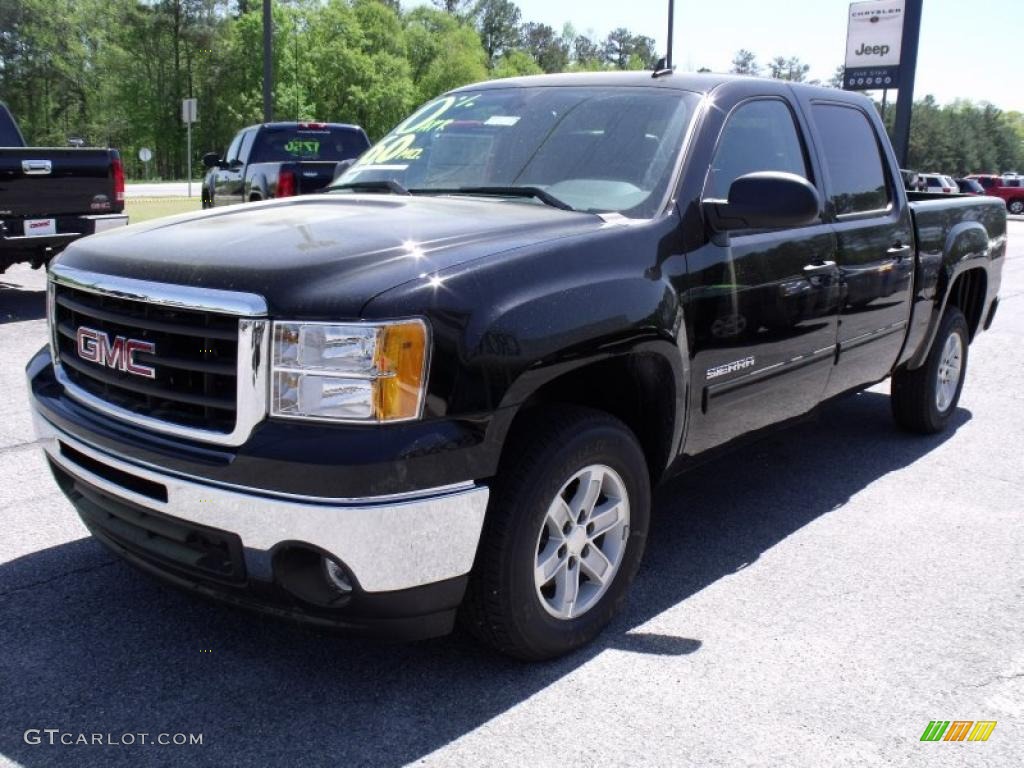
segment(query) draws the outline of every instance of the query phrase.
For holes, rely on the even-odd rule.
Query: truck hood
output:
[[[57,259],[60,264],[90,271],[157,282],[255,293],[265,297],[272,315],[306,318],[354,318],[373,296],[410,280],[429,279],[438,272],[479,258],[608,226],[600,216],[565,211],[527,202],[460,197],[331,194],[240,205],[158,220],[85,238],[72,244]]]

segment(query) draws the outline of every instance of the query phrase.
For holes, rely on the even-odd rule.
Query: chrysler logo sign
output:
[[[136,362],[135,357],[138,352],[155,354],[155,343],[118,336],[112,341],[106,333],[83,326],[78,328],[76,334],[77,354],[81,359],[110,368],[151,379],[155,379],[155,368]]]

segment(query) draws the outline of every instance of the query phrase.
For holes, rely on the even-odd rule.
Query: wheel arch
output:
[[[644,342],[621,354],[580,361],[561,367],[559,372],[533,388],[516,408],[503,443],[502,460],[507,460],[505,450],[519,431],[527,427],[541,410],[562,405],[582,406],[602,411],[622,420],[635,433],[644,453],[652,483],[661,478],[678,452],[685,432],[688,373],[687,358],[675,344],[663,339]]]
[[[971,342],[981,327],[984,309],[987,303],[988,285],[988,272],[987,268],[992,242],[984,225],[976,220],[957,223],[951,228],[945,240],[931,314],[923,341],[905,366],[912,371],[924,364],[935,338],[946,306],[953,305],[961,309],[967,319]]]

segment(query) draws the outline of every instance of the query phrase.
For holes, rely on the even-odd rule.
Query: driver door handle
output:
[[[803,273],[806,277],[821,276],[819,275],[833,274],[836,270],[836,262],[832,261],[823,261],[816,263],[807,265],[803,267]]]
[[[901,260],[911,249],[911,245],[904,245],[897,241],[893,246],[887,249],[887,255],[894,257]]]

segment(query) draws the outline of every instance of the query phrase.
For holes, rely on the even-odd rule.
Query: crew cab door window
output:
[[[876,135],[866,115],[857,108],[830,104],[814,104],[813,119],[820,137],[826,170],[830,184],[830,199],[837,215],[855,214],[887,209],[892,199],[885,177],[885,166]],[[928,176],[928,187],[942,186],[937,177]]]
[[[779,99],[762,99],[742,104],[731,114],[722,132],[714,155],[705,189],[705,198],[726,199],[732,182],[742,175],[763,171],[782,171],[809,178],[805,154],[793,116],[788,106]]]
[[[244,132],[239,150],[238,151],[238,160],[244,164],[248,161],[253,143],[257,132],[256,129],[251,129]]]
[[[225,154],[224,160],[230,165],[232,161],[237,160],[240,146],[245,132],[241,132],[234,137],[234,138]]]

